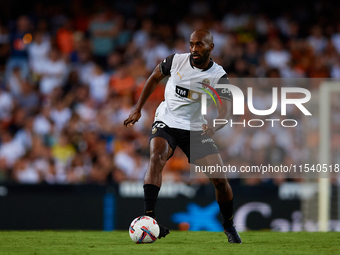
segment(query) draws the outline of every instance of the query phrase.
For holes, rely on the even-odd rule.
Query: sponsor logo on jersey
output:
[[[188,98],[189,93],[189,89],[184,88],[176,85],[176,94],[182,97],[184,97]]]
[[[225,88],[221,90],[221,93],[224,94],[230,94],[231,93],[229,89],[227,88]]]
[[[180,98],[186,98],[192,100],[200,100],[202,93],[184,88],[176,85],[176,96]]]

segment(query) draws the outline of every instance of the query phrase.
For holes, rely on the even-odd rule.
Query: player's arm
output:
[[[229,119],[232,105],[230,101],[225,99],[222,99],[221,97],[222,104],[221,106],[218,102],[218,117],[215,119],[224,119],[228,120]],[[214,135],[216,131],[217,131],[225,126],[228,123],[223,124],[216,124],[215,127],[210,127],[204,123],[202,127],[203,131],[202,135],[206,134],[210,137]]]
[[[229,90],[227,89],[216,89],[217,92],[221,99],[222,104],[217,103],[218,111],[218,115],[217,119],[229,120],[231,114],[232,104],[232,96]],[[202,135],[206,134],[210,137],[214,135],[216,131],[224,127],[227,123],[223,124],[216,124],[215,127],[209,127],[208,125],[204,124],[202,126],[203,131]],[[226,74],[221,77],[219,83],[223,84],[224,83],[229,83],[228,79]]]
[[[159,83],[164,77],[161,72],[160,67],[158,64],[148,79],[145,84],[143,88],[142,92],[136,105],[132,111],[131,112],[129,116],[124,122],[124,126],[128,127],[133,125],[138,121],[141,116],[141,111],[144,105]]]
[[[218,115],[217,119],[224,119],[229,120],[231,111],[232,104],[231,106],[231,101],[221,98],[222,104],[223,105],[218,105],[218,111],[219,115]],[[214,128],[213,126],[213,131],[215,132],[224,127],[227,123],[223,124],[216,124]]]

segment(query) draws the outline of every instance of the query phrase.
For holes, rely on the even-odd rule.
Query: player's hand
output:
[[[207,126],[209,125],[204,124],[202,125],[203,133],[200,135],[205,135],[205,134],[209,136],[210,137],[212,137],[215,133],[214,129],[209,127]]]
[[[127,127],[133,126],[140,118],[141,116],[141,111],[137,109],[133,109],[135,110],[132,110],[129,116],[124,122],[124,126]]]

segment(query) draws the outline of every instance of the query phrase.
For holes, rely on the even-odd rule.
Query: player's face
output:
[[[200,65],[206,62],[208,58],[209,59],[210,59],[211,45],[210,45],[202,38],[197,37],[199,36],[192,36],[190,39],[190,53],[191,53],[194,64],[199,65]]]

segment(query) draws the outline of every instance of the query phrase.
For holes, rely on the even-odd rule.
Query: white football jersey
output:
[[[163,121],[168,127],[186,130],[198,131],[202,130],[202,124],[208,124],[201,112],[201,95],[206,93],[207,103],[207,109],[213,101],[211,94],[216,99],[216,95],[209,87],[214,88],[222,76],[227,78],[226,73],[222,67],[211,60],[209,66],[205,69],[199,69],[193,66],[190,53],[184,54],[174,54],[163,60],[160,64],[160,69],[164,77],[170,75],[170,76],[166,84],[165,94],[164,95],[165,99],[159,106],[156,111],[155,117],[155,121]],[[222,99],[231,100],[230,93],[226,94],[227,93],[222,94],[218,93]]]

